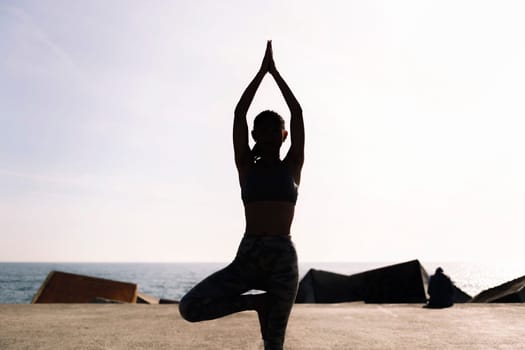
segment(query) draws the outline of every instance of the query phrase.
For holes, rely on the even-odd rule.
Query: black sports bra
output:
[[[248,203],[262,201],[280,201],[289,202],[295,204],[298,196],[298,187],[288,169],[281,161],[278,164],[270,166],[259,165],[256,163],[252,165],[241,186],[241,194],[244,204]]]

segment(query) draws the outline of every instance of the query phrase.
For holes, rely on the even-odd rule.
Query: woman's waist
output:
[[[295,210],[295,206],[293,204],[284,202],[276,202],[267,201],[263,202],[256,202],[245,205],[245,215],[247,221],[266,222],[276,222],[291,223],[293,219]]]
[[[243,238],[251,239],[249,238],[268,240],[284,240],[291,241],[291,237],[290,233],[280,234],[282,233],[257,233],[245,231]]]
[[[254,219],[248,219],[247,217],[246,223],[245,234],[251,236],[287,236],[290,234],[291,224],[291,220],[281,219],[282,220],[277,219],[262,220],[260,218]]]
[[[295,207],[289,203],[275,202],[257,202],[245,206],[245,210],[246,228],[245,232],[250,235],[274,236],[277,235],[289,235],[291,226],[293,220]]]
[[[264,231],[254,230],[246,230],[244,234],[244,237],[248,237],[267,238],[280,238],[291,239],[291,235],[289,230],[286,232],[275,232],[267,231],[269,232]]]

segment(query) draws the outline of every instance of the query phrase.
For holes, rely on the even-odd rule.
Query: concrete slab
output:
[[[137,298],[137,284],[112,280],[58,271],[51,271],[33,299],[32,303],[89,303],[95,300],[107,300],[121,302],[135,303]]]
[[[470,302],[479,303],[495,303],[518,302],[525,302],[525,276],[507,282],[492,288],[483,291],[474,297]]]
[[[358,349],[525,349],[525,304],[462,304],[446,309],[439,310],[425,309],[415,304],[377,304],[347,303],[343,304],[304,304],[295,306],[291,316],[285,348],[289,350]],[[241,349],[245,350],[262,349],[262,343],[259,338],[257,318],[255,312],[244,312],[217,320],[191,324],[181,319],[177,310],[177,305],[89,304],[61,304],[11,305],[2,304],[0,308],[0,349],[6,350],[15,349],[172,349]]]

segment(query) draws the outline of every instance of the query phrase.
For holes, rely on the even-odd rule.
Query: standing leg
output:
[[[265,317],[266,324],[261,324],[261,329],[264,329],[263,337],[265,345],[265,350],[282,350],[289,316],[294,303],[297,291],[298,278],[297,255],[292,243],[287,241],[284,245],[278,248],[279,254],[273,265],[272,271],[268,277],[266,290],[267,298]]]

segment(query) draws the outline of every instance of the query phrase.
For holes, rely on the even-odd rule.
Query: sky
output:
[[[524,2],[518,1],[378,1],[65,1],[1,1],[0,9],[0,261],[115,262],[157,262],[230,261],[244,232],[244,214],[233,156],[231,133],[235,103],[260,66],[267,40],[272,39],[275,64],[302,105],[306,130],[305,161],[292,233],[300,261],[490,261],[503,262],[522,259],[525,242],[525,104],[525,42]],[[249,125],[260,110],[273,109],[289,121],[289,110],[270,76],[264,79],[249,112]]]

